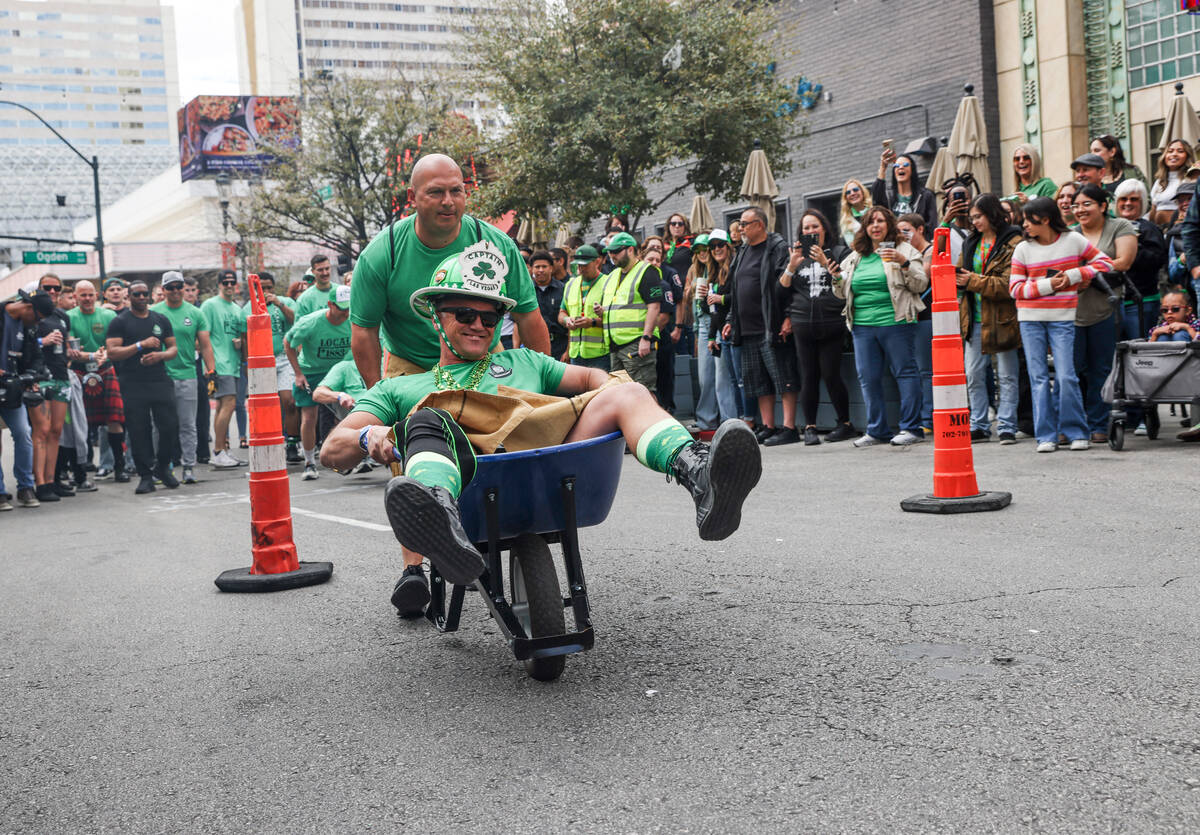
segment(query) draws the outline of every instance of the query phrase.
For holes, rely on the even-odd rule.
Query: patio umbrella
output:
[[[560,224],[557,229],[553,245],[556,248],[565,248],[567,244],[568,240],[571,236],[571,231],[567,224]]]
[[[715,224],[714,219],[706,199],[701,195],[696,195],[693,200],[689,218],[690,227],[693,234],[706,233],[714,228]]]
[[[755,147],[750,155],[741,187],[741,196],[751,204],[759,207],[768,215],[768,231],[774,231],[775,219],[774,200],[779,194],[769,163],[759,140],[755,140]]]
[[[1163,135],[1159,150],[1164,151],[1169,143],[1177,139],[1182,140],[1194,149],[1200,141],[1200,120],[1197,116],[1196,111],[1183,91],[1183,84],[1179,82],[1175,84],[1176,93],[1172,100],[1164,128]]]
[[[548,237],[546,233],[546,222],[539,218],[522,217],[516,240],[518,244],[531,246],[537,243],[545,242]]]
[[[942,145],[937,151],[933,162],[926,179],[926,186],[939,198],[944,197],[943,183],[955,176],[955,161],[947,145],[948,139],[943,136]]]
[[[988,147],[986,135],[986,126],[978,98],[972,95],[974,86],[969,84],[964,86],[965,94],[960,103],[948,145],[957,173],[971,172],[981,193],[991,191],[990,173],[988,163]]]

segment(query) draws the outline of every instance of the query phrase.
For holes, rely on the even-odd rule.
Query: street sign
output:
[[[23,251],[23,264],[77,264],[81,265],[87,263],[87,253],[80,251]]]
[[[333,186],[328,184],[320,186],[316,191],[322,202],[327,202],[333,198]]]

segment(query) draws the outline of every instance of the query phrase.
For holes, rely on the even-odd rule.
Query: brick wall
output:
[[[860,177],[868,186],[877,171],[881,139],[891,137],[900,151],[913,139],[948,136],[966,83],[972,83],[983,105],[991,153],[993,183],[999,188],[999,123],[992,1],[984,0],[780,0],[780,29],[792,54],[779,62],[778,75],[787,81],[801,75],[822,85],[834,97],[830,104],[822,100],[794,122],[809,131],[792,142],[793,171],[777,180],[782,198],[789,198],[793,226],[806,204],[807,197],[838,191],[848,177]],[[688,212],[693,195],[685,191],[640,224],[647,231],[674,211]],[[671,168],[652,194],[665,194],[684,180],[685,166]],[[725,211],[740,207],[709,198],[713,213],[719,222]]]

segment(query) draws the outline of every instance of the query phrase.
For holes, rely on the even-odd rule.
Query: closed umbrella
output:
[[[565,224],[560,224],[556,232],[553,246],[560,249],[566,247],[568,240],[571,236],[570,228]]]
[[[774,200],[779,194],[768,160],[759,140],[755,140],[755,147],[750,155],[741,187],[741,196],[751,204],[759,207],[768,215],[768,232],[774,231],[775,219]]]
[[[546,222],[539,218],[524,217],[521,221],[516,240],[518,244],[531,246],[537,243],[541,243],[547,241],[546,226]]]
[[[973,85],[967,84],[964,89],[966,93],[960,103],[949,141],[949,147],[957,173],[971,172],[981,193],[991,191],[990,173],[988,163],[988,147],[986,135],[986,126],[978,98],[972,95]]]
[[[696,195],[693,200],[689,218],[690,228],[693,234],[707,233],[714,228],[715,222],[707,201],[702,195]]]
[[[943,183],[953,178],[956,174],[954,158],[946,144],[948,140],[944,138],[942,146],[938,149],[926,179],[926,186],[939,198],[944,196]]]
[[[1176,140],[1182,140],[1195,150],[1200,140],[1200,117],[1197,117],[1196,111],[1183,91],[1183,84],[1180,82],[1175,85],[1176,92],[1169,109],[1159,150],[1164,151],[1170,142]]]

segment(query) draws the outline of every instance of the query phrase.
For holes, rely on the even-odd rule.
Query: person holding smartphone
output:
[[[932,191],[924,187],[918,174],[915,159],[907,155],[897,155],[890,140],[885,140],[877,176],[871,187],[871,196],[874,205],[888,207],[896,217],[910,212],[921,215],[930,229],[937,223],[937,210],[936,199]]]
[[[853,442],[859,448],[890,442],[897,446],[907,446],[925,440],[921,422],[922,397],[920,374],[916,359],[917,314],[926,306],[919,298],[930,282],[924,271],[922,254],[900,238],[894,215],[886,207],[874,206],[863,217],[863,225],[854,241],[853,252],[829,272],[833,275],[835,295],[845,299],[845,320],[853,335],[856,366],[868,416],[867,432]],[[883,384],[885,364],[890,370],[900,391],[900,433],[893,435],[888,422]]]
[[[835,233],[829,220],[817,209],[807,209],[801,217],[795,244],[791,247],[788,265],[780,280],[792,329],[792,337],[801,374],[800,402],[805,421],[803,440],[806,446],[822,443],[816,426],[819,403],[819,383],[824,381],[837,417],[837,425],[826,437],[826,441],[835,442],[854,438],[856,431],[850,421],[848,390],[841,374],[841,361],[845,336],[844,317],[845,301],[834,293],[830,265],[836,265],[851,253]]]
[[[1055,452],[1059,433],[1065,435],[1072,450],[1089,449],[1088,427],[1074,362],[1075,318],[1079,292],[1088,286],[1096,274],[1111,269],[1112,261],[1079,233],[1068,229],[1055,202],[1049,198],[1039,197],[1029,201],[1024,210],[1024,241],[1018,244],[1012,255],[1009,290],[1016,303],[1021,338],[1024,345],[1033,399],[1035,432],[1038,454]],[[1053,391],[1047,358],[1049,352],[1054,358],[1055,378]]]

